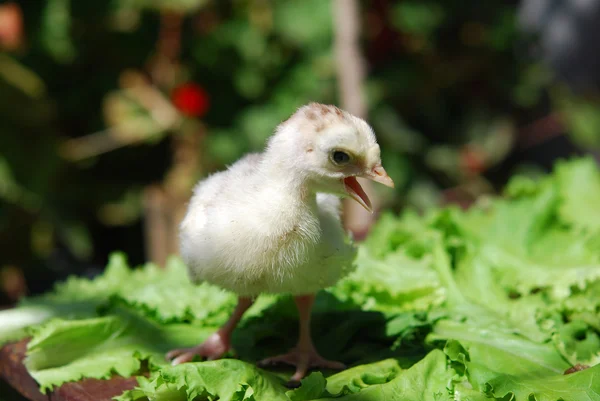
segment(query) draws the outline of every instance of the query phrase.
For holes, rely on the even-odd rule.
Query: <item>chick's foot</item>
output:
[[[172,366],[192,361],[196,355],[203,359],[214,360],[221,358],[230,348],[230,343],[228,339],[220,333],[218,332],[212,335],[200,345],[190,348],[176,349],[171,351],[166,354],[166,358],[171,361]]]
[[[250,297],[239,297],[237,305],[229,319],[217,332],[213,334],[201,344],[195,347],[190,348],[178,349],[173,350],[166,354],[166,359],[171,361],[172,365],[176,365],[193,360],[195,356],[199,356],[203,359],[214,360],[221,358],[231,347],[230,341],[231,335],[234,329],[239,322],[245,312],[254,302]]]
[[[297,382],[304,378],[308,370],[312,368],[320,368],[336,370],[342,370],[346,368],[344,364],[340,362],[328,360],[322,357],[315,348],[304,349],[294,348],[288,353],[264,359],[257,364],[261,367],[265,367],[283,364],[295,366],[296,370],[294,374],[290,379],[291,382]]]

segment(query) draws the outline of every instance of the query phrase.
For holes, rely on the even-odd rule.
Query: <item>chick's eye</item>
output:
[[[346,153],[342,151],[334,151],[332,155],[333,160],[336,164],[341,165],[348,163],[350,160],[350,156]]]

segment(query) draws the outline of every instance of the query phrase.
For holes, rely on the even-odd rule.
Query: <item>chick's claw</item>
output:
[[[166,354],[166,359],[171,361],[172,366],[192,361],[196,355],[204,359],[213,360],[221,358],[229,349],[230,345],[228,340],[218,333],[215,333],[200,345],[190,348],[176,349],[171,351]]]
[[[284,364],[294,366],[296,367],[296,371],[290,379],[290,382],[296,382],[304,378],[308,370],[312,368],[320,368],[336,370],[342,370],[347,367],[341,362],[327,360],[318,354],[316,350],[304,350],[292,349],[289,353],[264,359],[258,363],[259,366],[264,367]]]

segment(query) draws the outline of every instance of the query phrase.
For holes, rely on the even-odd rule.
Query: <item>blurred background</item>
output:
[[[150,260],[160,263],[177,249],[176,228],[193,185],[204,176],[231,163],[246,152],[260,150],[276,126],[309,100],[336,104],[369,120],[379,137],[385,166],[396,183],[396,190],[370,188],[380,210],[424,209],[455,202],[466,208],[478,196],[497,193],[513,173],[536,175],[548,170],[557,158],[598,151],[600,147],[600,40],[600,2],[595,0],[485,0],[134,0],[0,1],[0,305],[11,306],[21,295],[41,292],[69,274],[92,276],[101,272],[111,251],[124,250],[134,265]],[[345,224],[361,239],[373,220],[349,205]]]

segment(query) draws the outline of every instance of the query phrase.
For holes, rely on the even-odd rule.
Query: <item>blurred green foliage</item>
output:
[[[296,108],[309,101],[338,103],[331,0],[117,0],[95,1],[49,0],[40,2],[20,2],[23,44],[0,55],[0,265],[19,265],[43,287],[45,278],[65,275],[91,265],[104,265],[107,253],[116,248],[127,249],[134,264],[143,261],[142,191],[145,186],[162,180],[173,160],[172,137],[185,131],[194,118],[177,116],[162,120],[137,97],[132,95],[123,83],[127,71],[140,71],[152,80],[152,66],[161,50],[161,19],[166,15],[182,15],[181,32],[165,46],[175,47],[177,72],[165,83],[147,89],[168,105],[172,88],[193,81],[206,91],[211,108],[201,119],[207,130],[201,153],[201,171],[205,174],[231,163],[246,152],[260,149],[277,124],[287,118]],[[501,163],[513,149],[518,127],[540,113],[553,76],[539,64],[527,61],[516,52],[520,38],[515,25],[515,3],[501,1],[415,0],[392,1],[372,0],[361,2],[362,42],[368,70],[365,84],[370,120],[382,144],[383,160],[398,186],[394,198],[385,199],[387,206],[399,209],[405,206],[425,207],[440,202],[441,190],[475,180],[486,190],[502,183],[486,181],[482,173]],[[598,144],[598,106],[559,93],[556,100],[584,145]],[[66,141],[112,130],[117,142],[127,136],[132,143],[92,157],[69,161],[61,150]]]

